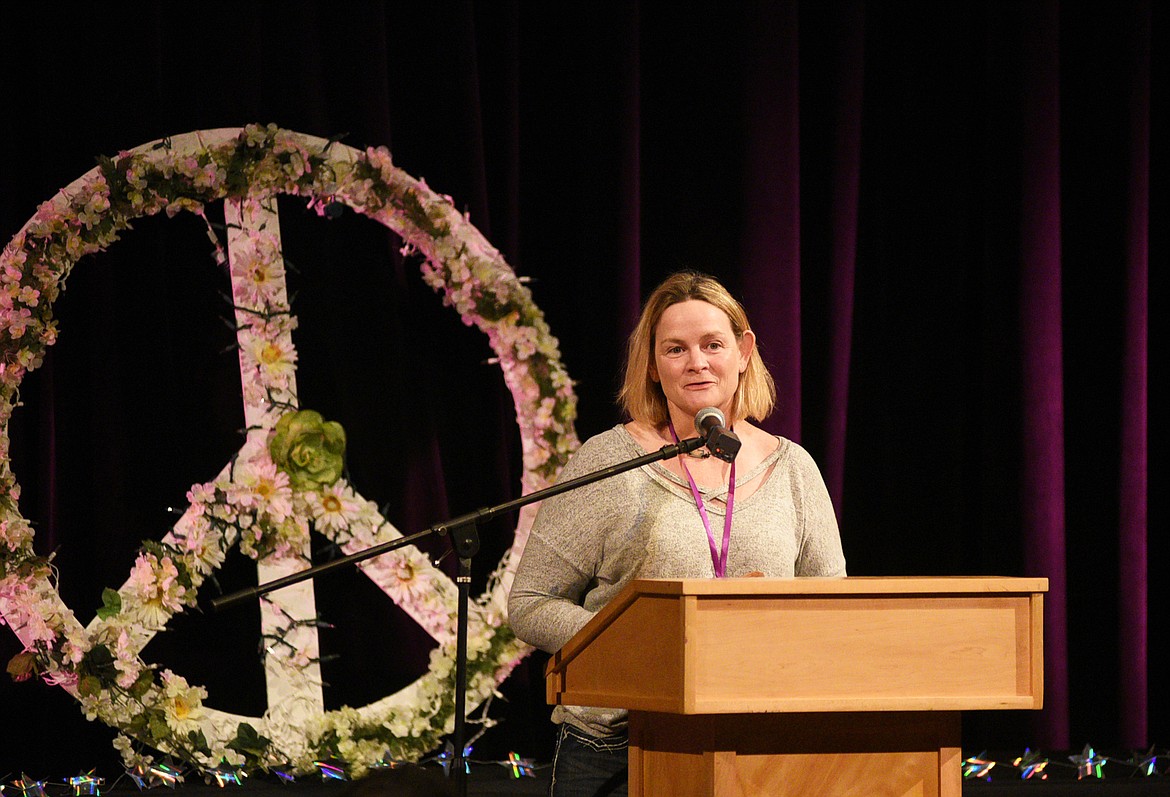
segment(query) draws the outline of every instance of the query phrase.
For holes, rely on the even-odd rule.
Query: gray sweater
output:
[[[630,582],[638,578],[714,578],[709,541],[687,483],[657,462],[545,500],[541,505],[512,585],[508,604],[511,626],[519,638],[549,653],[559,649]],[[833,508],[819,471],[809,454],[796,443],[779,437],[779,447],[752,472],[736,474],[739,486],[775,466],[762,485],[746,499],[736,495],[726,574],[730,578],[758,571],[768,577],[845,576],[845,562]],[[586,441],[562,471],[561,480],[571,479],[646,453],[621,424]],[[558,706],[553,713],[554,722],[566,722],[594,736],[605,736],[625,731],[625,710]],[[716,541],[722,541],[727,488],[701,490]]]

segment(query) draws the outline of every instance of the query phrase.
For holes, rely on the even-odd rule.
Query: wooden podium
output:
[[[851,578],[831,579],[640,580],[633,582],[550,660],[546,674],[549,703],[624,708],[630,711],[629,785],[631,797],[699,795],[933,795],[961,797],[960,711],[988,709],[1041,709],[1043,700],[1042,601],[1047,579],[980,577]]]

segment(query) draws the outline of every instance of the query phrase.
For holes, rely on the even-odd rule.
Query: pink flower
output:
[[[121,629],[111,651],[115,659],[114,665],[119,674],[116,679],[119,686],[128,689],[135,683],[141,673],[142,664],[132,646],[130,637],[126,629]]]
[[[289,484],[289,475],[277,469],[276,464],[266,457],[258,457],[239,466],[234,492],[238,503],[241,507],[249,507],[265,513],[278,523],[293,514],[292,490]]]
[[[164,626],[171,615],[180,610],[186,602],[192,600],[194,596],[188,596],[186,588],[178,581],[178,569],[171,556],[165,556],[160,559],[150,553],[144,552],[139,554],[127,583],[133,606],[143,613],[148,624],[157,628]]]
[[[24,307],[11,309],[2,319],[3,323],[7,326],[12,337],[16,339],[22,338],[33,320],[31,311]]]

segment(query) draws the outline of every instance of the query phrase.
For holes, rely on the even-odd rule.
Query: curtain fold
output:
[[[1069,745],[1065,544],[1065,484],[1061,267],[1059,6],[1050,0],[1029,6],[1020,21],[1030,33],[1024,55],[1022,98],[1021,186],[1022,202],[1020,264],[1021,290],[1021,346],[1023,438],[1023,494],[1026,573],[1049,579],[1049,590],[1045,599],[1045,707],[1041,720],[1045,737],[1061,748]]]
[[[1122,630],[1117,660],[1121,692],[1121,739],[1129,746],[1140,749],[1149,739],[1150,658],[1149,629],[1151,563],[1147,539],[1148,453],[1148,297],[1150,170],[1150,4],[1141,2],[1134,13],[1131,32],[1134,46],[1127,73],[1129,122],[1128,197],[1125,234],[1124,350],[1122,354],[1120,472],[1119,488],[1120,584],[1127,585],[1118,608],[1118,627]]]
[[[633,2],[625,35],[622,77],[621,115],[624,121],[621,173],[617,199],[621,207],[619,235],[621,274],[616,289],[622,327],[627,334],[633,331],[637,321],[642,297],[642,195],[641,186],[642,162],[641,75],[640,66],[642,14],[640,2]]]
[[[829,342],[826,367],[828,384],[824,410],[824,460],[822,468],[828,490],[839,517],[844,495],[844,477],[848,420],[849,375],[852,353],[853,319],[858,246],[859,198],[861,179],[862,116],[865,65],[864,2],[847,4],[840,14],[841,38],[836,50],[839,93],[835,99],[832,166],[832,197],[830,205],[829,232],[831,243],[831,278],[828,310]]]
[[[740,289],[745,306],[754,325],[761,354],[777,383],[778,399],[774,413],[763,426],[798,442],[802,440],[802,360],[800,99],[800,24],[797,4],[760,6],[747,16],[746,47],[750,72],[746,77],[744,192],[745,200],[742,262],[733,284]]]

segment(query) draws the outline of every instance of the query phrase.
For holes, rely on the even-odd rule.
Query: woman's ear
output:
[[[756,343],[756,337],[751,330],[746,330],[743,334],[738,342],[739,356],[739,371],[741,374],[745,372],[749,364],[751,355],[755,351]]]

